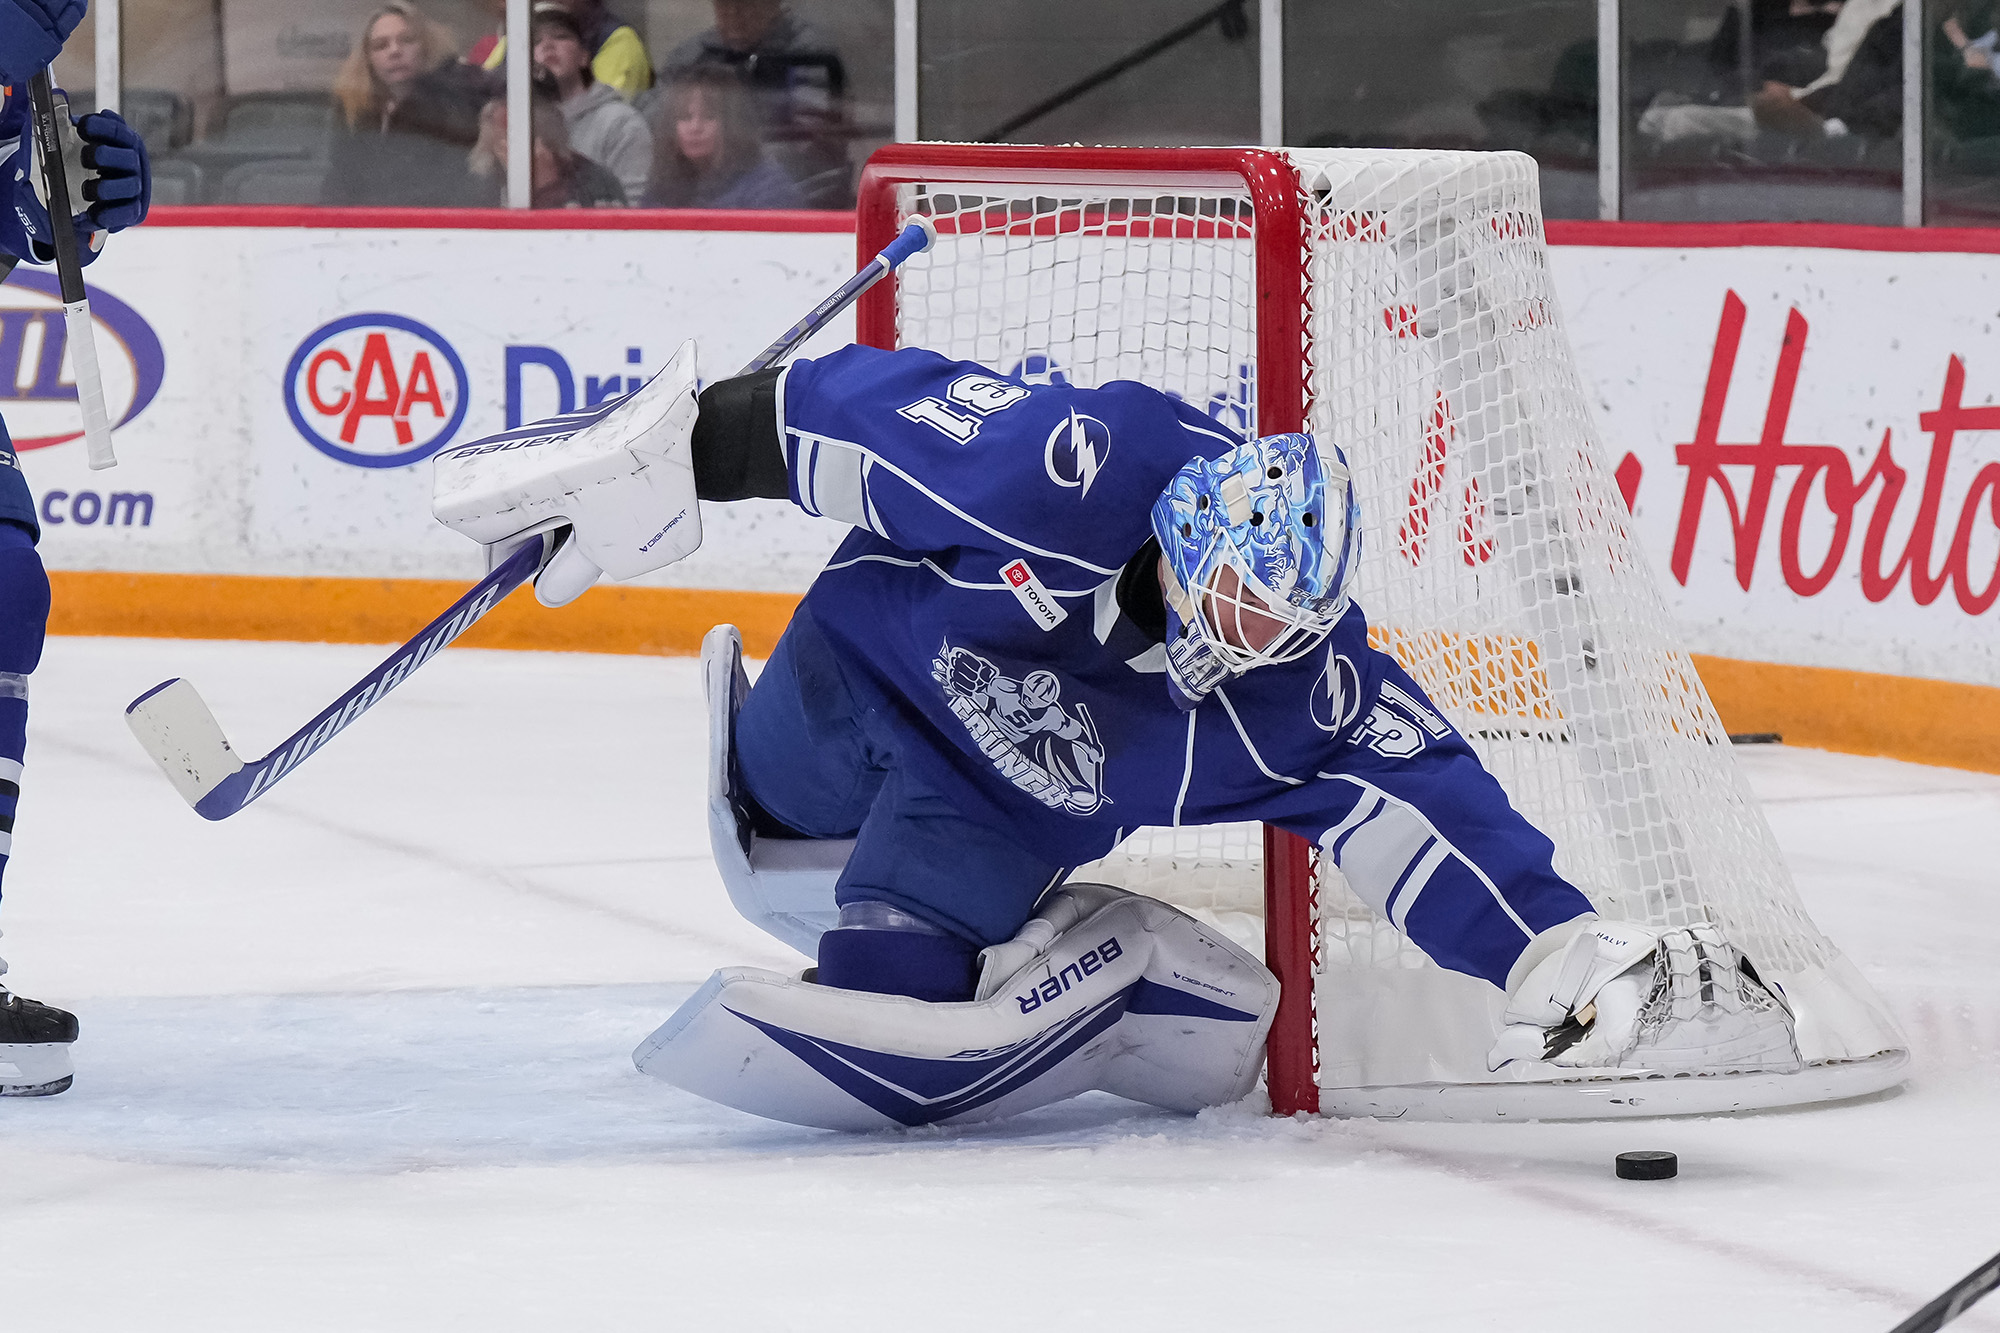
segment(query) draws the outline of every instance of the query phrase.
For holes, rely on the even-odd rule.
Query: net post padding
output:
[[[1350,892],[1332,865],[1291,835],[1247,828],[1144,830],[1084,874],[1176,901],[1264,951],[1284,987],[1268,1064],[1273,1110],[1463,1118],[1678,1113],[1809,1102],[1873,1091],[1897,1081],[1907,1045],[1878,999],[1807,917],[1668,614],[1604,464],[1549,279],[1534,165],[1525,155],[1367,150],[1101,149],[896,145],[879,152],[863,173],[857,243],[866,259],[915,211],[939,224],[939,245],[863,299],[859,336],[875,346],[921,345],[1027,376],[1060,373],[1081,386],[1130,377],[1178,394],[1245,434],[1309,428],[1342,442],[1350,456],[1367,526],[1357,590],[1378,647],[1395,655],[1471,743],[1521,812],[1556,843],[1556,867],[1608,915],[1664,927],[1714,920],[1780,984],[1797,1011],[1806,1075],[1551,1079],[1545,1066],[1487,1074],[1482,1057],[1497,1030],[1502,997],[1490,984],[1439,970]]]

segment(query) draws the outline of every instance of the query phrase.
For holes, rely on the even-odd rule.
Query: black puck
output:
[[[1615,1161],[1616,1175],[1622,1179],[1651,1180],[1674,1178],[1677,1174],[1678,1167],[1676,1154],[1664,1151],[1633,1151],[1617,1154]]]

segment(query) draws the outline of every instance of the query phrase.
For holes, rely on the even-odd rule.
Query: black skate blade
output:
[[[44,1083],[32,1085],[0,1085],[0,1097],[40,1097],[58,1095],[72,1086],[74,1074]]]

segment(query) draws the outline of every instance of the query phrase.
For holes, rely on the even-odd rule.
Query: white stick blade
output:
[[[130,730],[191,807],[244,767],[192,683],[178,677],[137,698],[125,712]]]

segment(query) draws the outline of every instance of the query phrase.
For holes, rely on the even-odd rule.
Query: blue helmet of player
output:
[[[1312,435],[1295,433],[1253,439],[1214,459],[1191,459],[1175,476],[1152,508],[1152,526],[1162,548],[1168,577],[1162,579],[1168,614],[1167,675],[1177,703],[1190,710],[1222,683],[1255,667],[1297,659],[1321,643],[1346,611],[1360,555],[1359,511],[1346,459],[1336,445],[1318,443]]]

